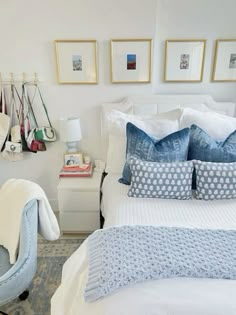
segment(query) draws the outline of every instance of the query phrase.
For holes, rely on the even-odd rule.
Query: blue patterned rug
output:
[[[10,315],[50,315],[50,300],[55,291],[60,284],[62,267],[65,262],[72,253],[81,245],[85,238],[86,237],[80,237],[76,238],[61,238],[60,240],[53,242],[49,242],[39,238],[38,243],[38,261],[37,272],[29,289],[30,294],[27,300],[21,301],[18,299],[1,307],[1,311],[8,313]]]

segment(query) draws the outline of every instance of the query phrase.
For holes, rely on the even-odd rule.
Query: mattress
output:
[[[236,281],[228,280],[184,278],[168,279],[149,281],[124,288],[100,300],[90,303],[85,303],[83,295],[88,273],[88,267],[86,245],[86,240],[80,247],[69,259],[65,264],[63,268],[62,282],[53,297],[51,303],[52,307],[51,311],[52,315],[125,315],[216,315],[236,315]],[[115,175],[108,175],[105,179],[102,189],[103,193],[102,210],[105,220],[105,227],[127,224],[149,224],[163,226],[172,226],[214,228],[236,229],[236,200],[215,201],[209,202],[193,200],[184,201],[155,199],[138,199],[127,197],[128,187],[117,182],[119,177]]]

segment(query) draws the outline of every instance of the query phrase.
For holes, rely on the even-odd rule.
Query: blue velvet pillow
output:
[[[129,162],[131,157],[135,157],[139,159],[148,161],[153,162],[165,162],[182,161],[186,161],[188,154],[188,149],[190,133],[190,129],[186,128],[179,131],[173,133],[167,136],[162,139],[158,140],[150,136],[140,129],[131,123],[127,123],[126,130],[127,141],[126,154],[126,160],[123,171],[122,177],[118,182],[129,185],[131,182],[131,171],[129,166]]]
[[[224,141],[215,140],[210,136],[203,130],[196,125],[192,125],[190,129],[191,130],[190,135],[189,149],[188,156],[188,160],[193,160],[193,159],[202,161],[213,162],[225,162],[223,163],[232,162],[236,162],[236,130],[229,135]]]

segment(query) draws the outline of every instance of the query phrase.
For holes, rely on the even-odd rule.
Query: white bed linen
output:
[[[133,315],[236,315],[236,281],[227,280],[184,278],[158,280],[141,283],[120,290],[103,299],[90,303],[85,303],[83,296],[84,289],[86,282],[88,269],[85,243],[70,257],[63,267],[62,283],[52,298],[52,315]],[[106,227],[125,224],[146,224],[191,227],[236,229],[236,200],[215,201],[209,202],[193,200],[187,201],[147,199],[136,199],[127,197],[128,187],[117,182],[119,175],[108,175],[105,179],[103,186],[103,213],[106,219]]]
[[[217,200],[208,202],[203,200],[187,200],[165,199],[149,198],[151,199],[139,198],[132,198],[127,196],[129,186],[118,183],[118,180],[121,176],[115,174],[106,176],[104,181],[102,191],[103,191],[102,212],[105,219],[105,227],[117,225],[132,224],[130,225],[139,224],[150,225],[186,227],[211,228],[236,229],[236,200]]]

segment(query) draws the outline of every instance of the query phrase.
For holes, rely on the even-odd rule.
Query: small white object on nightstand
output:
[[[60,217],[60,228],[63,233],[82,233],[91,232],[95,230],[100,228],[100,191],[102,176],[102,172],[95,171],[91,177],[79,177],[71,178],[69,177],[65,178],[61,178],[57,188],[58,190],[58,198]]]

